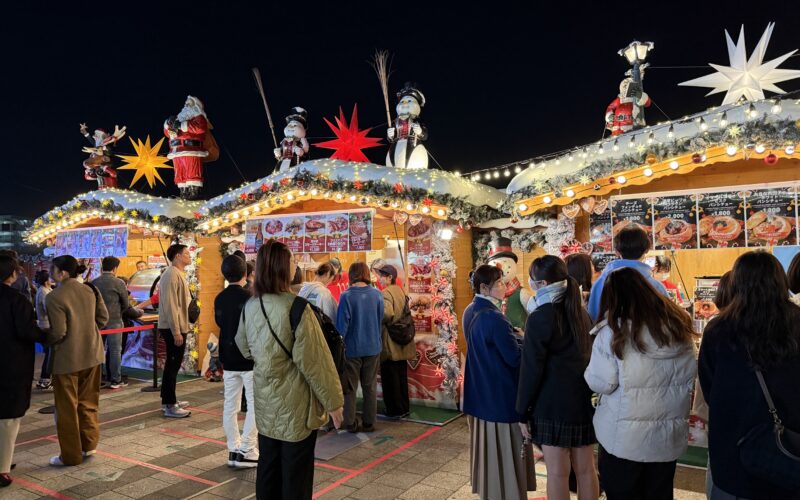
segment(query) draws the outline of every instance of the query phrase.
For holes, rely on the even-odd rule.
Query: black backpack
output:
[[[338,374],[342,375],[344,372],[346,361],[344,340],[337,330],[332,320],[317,307],[302,297],[295,297],[290,310],[290,326],[293,339],[295,338],[296,329],[299,324],[306,306],[308,305],[319,323]],[[291,353],[281,344],[288,356],[291,358]]]
[[[402,346],[404,346],[412,342],[415,337],[415,327],[409,305],[409,299],[406,295],[404,306],[400,317],[397,321],[387,325],[388,334],[392,341]]]

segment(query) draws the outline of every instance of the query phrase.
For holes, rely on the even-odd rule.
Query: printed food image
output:
[[[696,300],[694,304],[695,317],[699,319],[709,319],[719,313],[716,305],[710,301],[700,300]]]
[[[355,220],[351,222],[350,227],[350,231],[351,235],[356,236],[360,236],[364,235],[368,233],[368,225],[365,221],[358,219],[360,220]]]
[[[265,223],[263,230],[264,233],[269,236],[273,236],[283,230],[283,225],[280,220],[274,219],[269,221]]]
[[[628,220],[622,220],[618,222],[612,227],[612,235],[615,236],[623,229],[634,224],[632,221]]]
[[[325,228],[325,224],[323,221],[316,219],[310,219],[305,223],[306,233],[314,233],[319,231]]]
[[[713,219],[710,223],[710,228],[707,221],[704,226],[707,230],[707,236],[711,239],[721,242],[725,242],[734,240],[742,233],[742,226],[739,220],[729,216],[717,216],[711,218]],[[701,219],[701,227],[703,227],[703,221],[707,218]]]
[[[413,278],[422,279],[427,278],[430,276],[432,269],[430,263],[410,263],[410,276]]]
[[[655,223],[656,238],[661,243],[666,243],[678,246],[681,244],[691,240],[694,236],[695,225],[682,220],[666,218],[657,219]]]
[[[420,221],[417,225],[411,226],[408,230],[408,236],[413,238],[422,236],[426,234],[430,231],[431,227],[430,225],[423,221]]]
[[[782,240],[787,238],[794,229],[794,220],[779,216],[770,214],[764,211],[759,211],[748,218],[747,226],[751,233],[751,238],[762,240],[773,246]]]
[[[303,226],[303,220],[300,218],[296,218],[289,222],[286,226],[286,232],[293,234],[291,235],[296,235],[302,230]]]
[[[346,230],[348,226],[348,218],[345,216],[339,216],[327,221],[331,232],[342,232]]]
[[[431,303],[430,297],[426,296],[417,296],[410,300],[409,307],[413,315],[419,316],[424,315],[429,311]]]
[[[610,252],[612,247],[612,237],[609,230],[610,229],[609,225],[599,225],[591,228],[591,239],[597,247],[606,252]]]

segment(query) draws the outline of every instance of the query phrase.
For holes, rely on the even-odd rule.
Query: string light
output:
[[[728,123],[727,114],[726,112],[723,112],[722,116],[719,122],[719,125],[722,129],[723,128],[727,127]]]
[[[520,166],[518,164],[513,171],[517,174],[521,173],[522,170]]]
[[[675,170],[679,169],[679,165],[678,161],[674,160],[672,160],[669,165],[670,169]]]
[[[653,170],[650,168],[646,168],[643,172],[646,177],[651,177],[653,174]]]
[[[613,151],[618,151],[619,149],[618,139],[615,139],[612,147]]]
[[[737,147],[734,145],[729,145],[726,147],[726,151],[727,155],[732,156],[734,156],[737,152]]]
[[[632,136],[629,142],[628,146],[629,148],[633,148],[635,145],[635,136],[636,135]]]
[[[668,130],[668,136],[669,138],[673,138],[674,136],[674,125],[671,124]]]
[[[766,148],[763,144],[757,144],[755,147],[755,152],[759,154],[764,153]]]
[[[575,196],[575,194],[574,190],[570,189],[568,189],[565,193],[567,197],[571,197],[570,198]]]
[[[777,114],[781,113],[782,109],[781,103],[777,102],[771,107],[771,111],[773,114]]]
[[[543,198],[543,202],[546,204],[548,204],[552,202],[552,200],[550,196],[546,196]]]
[[[699,123],[699,127],[701,131],[707,131],[708,129],[708,125],[703,117],[701,117]]]
[[[527,211],[528,207],[526,204],[523,203],[518,205],[518,210],[522,212],[523,212]]]
[[[617,177],[616,180],[618,184],[625,184],[627,181],[626,177],[622,175],[621,175]]]

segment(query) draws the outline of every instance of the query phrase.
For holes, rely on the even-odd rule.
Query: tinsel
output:
[[[716,129],[700,132],[695,136],[677,138],[669,142],[648,144],[643,144],[620,158],[603,158],[592,161],[580,169],[568,174],[543,178],[509,196],[500,209],[510,213],[516,201],[545,193],[562,191],[565,187],[610,176],[618,172],[634,168],[645,164],[647,156],[653,154],[659,162],[691,153],[700,152],[717,145],[734,145],[741,149],[748,145],[762,144],[768,149],[782,148],[787,145],[800,143],[800,130],[796,125],[794,119],[773,121],[765,115],[761,118],[743,123],[730,125],[723,129]]]
[[[455,309],[455,297],[453,282],[456,278],[456,265],[452,253],[450,241],[439,238],[432,238],[432,266],[434,274],[432,300],[432,305],[434,309],[434,322],[438,330],[438,337],[434,344],[434,348],[441,361],[439,367],[444,377],[442,387],[450,398],[457,401],[461,377],[460,357],[457,346],[458,332],[458,321]],[[446,223],[436,222],[433,228],[433,234],[438,234],[439,230],[445,227]]]
[[[244,193],[235,199],[210,208],[205,215],[205,219],[218,217],[252,204],[289,191],[317,189],[321,191],[335,191],[360,197],[368,196],[383,199],[388,209],[390,200],[401,201],[403,205],[410,203],[419,205],[429,199],[431,203],[443,205],[449,210],[448,218],[452,220],[469,220],[475,223],[503,217],[505,214],[493,207],[484,206],[480,207],[472,205],[464,199],[447,193],[437,193],[426,189],[404,186],[398,192],[398,185],[371,180],[361,181],[353,181],[341,178],[333,179],[304,170],[300,170],[291,178],[285,178],[278,182],[263,184],[248,193]]]
[[[199,298],[201,287],[198,274],[198,269],[202,262],[200,255],[204,248],[198,246],[196,241],[191,233],[177,237],[177,242],[188,247],[193,263],[185,268],[185,276],[192,296],[197,298],[198,307],[202,309],[203,305]],[[198,341],[199,327],[197,323],[190,324],[190,331],[187,336],[185,342],[186,346],[183,360],[181,368],[183,372],[194,374],[199,373],[199,360]]]
[[[574,238],[575,226],[575,221],[560,214],[557,219],[553,218],[548,221],[542,221],[541,224],[547,226],[545,230],[524,229],[520,230],[511,229],[495,230],[484,232],[473,231],[473,261],[476,267],[486,263],[489,257],[489,242],[499,237],[505,237],[511,239],[513,248],[518,249],[525,253],[529,252],[536,246],[544,248],[548,254],[560,255],[560,249],[563,244]]]

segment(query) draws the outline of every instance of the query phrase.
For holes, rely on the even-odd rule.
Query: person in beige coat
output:
[[[406,293],[396,284],[397,276],[397,269],[391,265],[385,265],[376,270],[383,288],[382,294],[384,299],[384,317],[382,325],[382,350],[380,358],[380,366],[381,384],[386,416],[397,419],[407,417],[410,411],[407,370],[408,366],[407,361],[414,359],[416,352],[416,346],[414,340],[402,346],[389,337],[387,326],[396,322],[401,318],[406,301]]]
[[[259,459],[256,482],[256,495],[258,499],[308,499],[312,498],[314,479],[314,451],[318,429],[332,418],[337,428],[341,426],[344,401],[338,375],[319,323],[310,308],[306,308],[295,331],[291,331],[289,314],[295,295],[290,292],[292,254],[286,245],[271,239],[259,249],[255,270],[254,295],[244,306],[235,340],[243,356],[254,361],[253,377],[256,426],[258,430]]]
[[[83,458],[95,454],[99,438],[99,428],[98,415],[101,369],[104,358],[103,345],[99,329],[108,322],[108,313],[101,295],[92,286],[78,282],[78,261],[68,254],[53,259],[51,276],[58,285],[46,298],[46,308],[50,326],[46,342],[53,346],[53,366],[52,371],[58,440],[60,445],[60,455],[50,458],[50,465],[78,465],[83,462]]]

